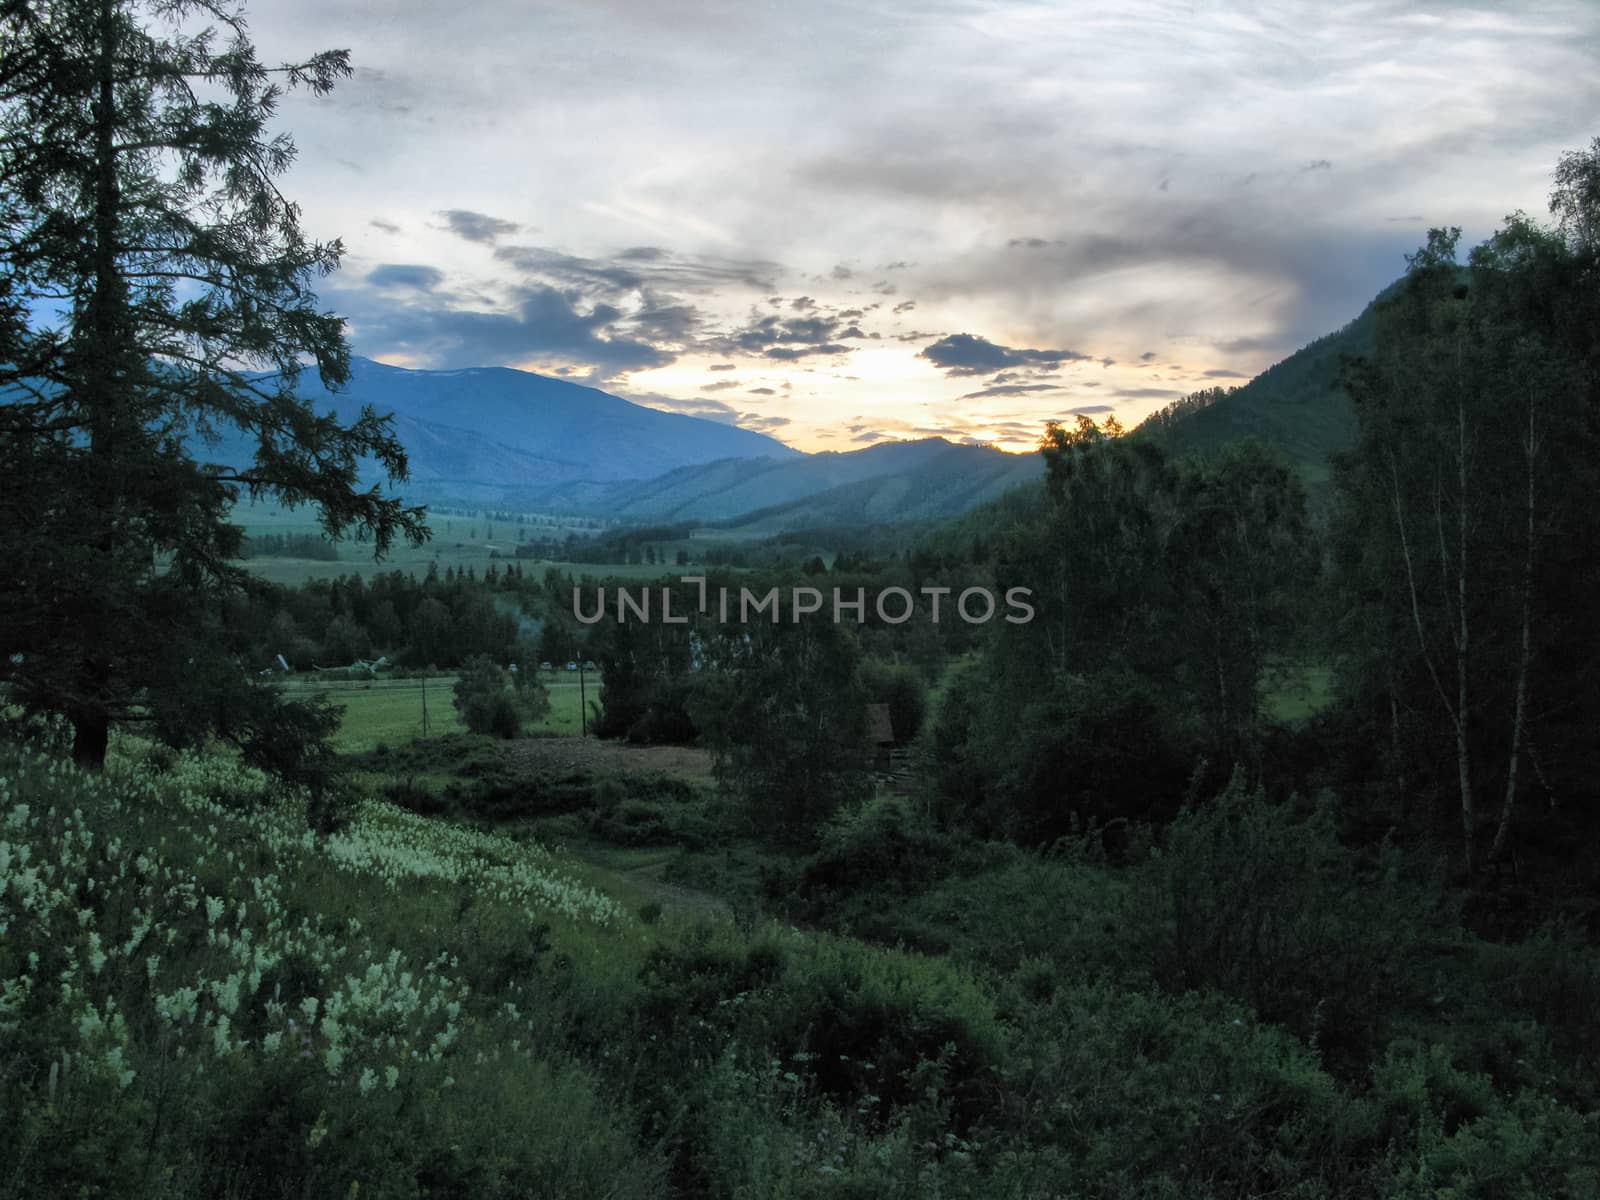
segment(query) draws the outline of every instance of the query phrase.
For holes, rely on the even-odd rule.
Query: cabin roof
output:
[[[869,739],[872,743],[880,745],[892,744],[896,741],[889,706],[883,703],[866,705],[866,713]]]

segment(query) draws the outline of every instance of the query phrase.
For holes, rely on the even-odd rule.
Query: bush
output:
[[[453,702],[469,732],[505,739],[516,738],[521,732],[521,718],[512,697],[508,692],[505,672],[486,656],[479,655],[468,659],[463,665],[453,688]]]
[[[812,899],[823,899],[829,894],[880,888],[900,890],[935,879],[953,856],[952,840],[927,828],[900,798],[870,801],[837,814],[824,826],[819,849],[806,861],[801,882],[804,893]]]
[[[1280,1022],[1349,1070],[1361,1070],[1383,1040],[1386,1019],[1422,1004],[1415,965],[1433,930],[1454,927],[1437,886],[1401,883],[1398,854],[1385,847],[1377,871],[1363,871],[1337,841],[1331,797],[1324,797],[1311,814],[1297,814],[1291,805],[1274,805],[1236,780],[1214,803],[1184,812],[1169,828],[1164,849],[1141,867],[1144,898],[1159,908],[1146,916],[1157,921],[1157,978],[1172,990],[1214,988],[1249,1003],[1266,1019]]]

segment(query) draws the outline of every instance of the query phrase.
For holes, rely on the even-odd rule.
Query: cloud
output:
[[[612,257],[576,255],[550,247],[534,245],[502,245],[495,248],[496,259],[528,275],[557,284],[610,294],[650,290],[671,295],[683,292],[698,294],[735,288],[770,291],[782,269],[778,264],[766,260],[733,258],[714,255],[677,254],[655,247],[637,247]]]
[[[1167,389],[1148,387],[1127,389],[1117,389],[1115,393],[1118,397],[1128,399],[1166,399],[1180,397],[1183,392],[1173,389]]]
[[[406,353],[444,368],[522,364],[530,360],[560,363],[582,370],[580,376],[596,382],[629,372],[668,364],[675,356],[621,331],[624,314],[610,305],[597,304],[584,308],[570,295],[548,287],[538,286],[521,290],[511,312],[458,307],[451,297],[439,297],[440,303],[397,304],[373,294],[341,293],[357,341],[365,354]]]
[[[753,413],[745,413],[740,415],[737,423],[742,427],[765,433],[772,433],[785,427],[792,423],[790,418],[778,416],[771,416]]]
[[[989,387],[963,395],[961,399],[971,399],[1023,395],[1035,392],[1060,390],[1057,385],[1046,383],[1034,384],[1006,384]]]
[[[770,396],[778,394],[777,389],[769,387],[755,387],[748,390],[748,394],[755,395]]]
[[[399,226],[391,222],[377,218],[373,218],[368,221],[370,226],[391,235],[398,235],[401,231]]]
[[[383,264],[368,272],[364,280],[374,287],[389,289],[407,289],[425,292],[433,292],[444,280],[443,272],[431,266],[410,264]]]
[[[971,334],[962,333],[948,336],[924,348],[919,355],[952,376],[987,374],[1000,369],[1029,366],[1055,367],[1067,362],[1088,360],[1090,356],[1073,350],[1025,349],[1005,347]]]
[[[716,400],[704,397],[671,397],[655,394],[619,393],[632,402],[646,406],[685,414],[732,425],[739,423],[740,413],[731,406]]]
[[[758,354],[771,359],[789,361],[811,356],[847,353],[852,348],[844,344],[844,339],[862,339],[868,337],[856,323],[843,320],[837,312],[823,311],[810,297],[801,297],[805,305],[791,304],[790,308],[799,307],[809,315],[798,317],[752,313],[743,325],[702,340],[701,348],[716,353],[735,353]]]
[[[1204,372],[1204,376],[1208,378],[1231,378],[1238,379],[1249,378],[1245,374],[1232,370],[1220,369],[1211,369]]]
[[[447,228],[458,236],[469,241],[492,244],[502,238],[519,232],[523,228],[520,224],[481,213],[462,209],[443,210],[437,214],[444,218]]]

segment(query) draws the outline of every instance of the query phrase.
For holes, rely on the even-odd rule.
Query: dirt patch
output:
[[[602,773],[640,773],[663,774],[699,784],[712,782],[711,760],[708,752],[697,748],[676,746],[636,746],[616,741],[591,738],[556,737],[520,739],[510,746],[509,755],[518,766],[534,769],[582,769]]]

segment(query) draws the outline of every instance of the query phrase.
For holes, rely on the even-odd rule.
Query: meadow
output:
[[[440,513],[429,518],[433,538],[419,547],[398,542],[379,561],[369,546],[348,540],[337,543],[337,561],[284,556],[258,556],[243,563],[256,578],[284,586],[296,586],[311,580],[358,576],[364,579],[397,570],[421,579],[432,564],[442,573],[449,567],[459,571],[471,568],[480,576],[492,565],[504,568],[510,561],[539,575],[552,568],[575,577],[653,579],[675,573],[672,566],[640,563],[591,564],[515,557],[522,536],[549,536],[554,532],[591,532],[586,523],[570,524],[570,519],[540,514],[525,514],[525,522]],[[264,505],[245,505],[235,513],[233,519],[249,535],[321,535],[320,525],[305,512]]]
[[[1595,950],[1554,934],[1517,946],[1484,944],[1449,921],[1451,896],[1426,878],[1342,850],[1328,822],[1233,789],[1117,867],[1089,839],[1046,855],[932,835],[894,800],[840,815],[813,853],[774,854],[728,801],[694,778],[530,759],[517,744],[452,735],[349,756],[362,793],[332,836],[307,833],[303,798],[217,752],[178,755],[123,737],[101,777],[10,748],[0,764],[0,1026],[8,1068],[0,1074],[0,1196],[362,1196],[1030,1197],[1585,1198],[1600,1194]],[[700,888],[670,882],[699,862]],[[596,859],[548,848],[569,839]]]
[[[284,687],[290,696],[324,695],[344,713],[342,723],[333,740],[338,749],[349,752],[369,750],[380,743],[401,744],[424,735],[424,699],[426,703],[427,730],[433,737],[463,732],[464,727],[452,702],[453,673],[425,678],[418,676],[362,682],[321,683],[294,681]],[[581,686],[576,672],[557,670],[539,673],[550,702],[548,712],[538,720],[525,723],[524,732],[530,736],[577,736],[581,732],[582,696],[595,703],[603,695],[598,672],[587,672]]]

